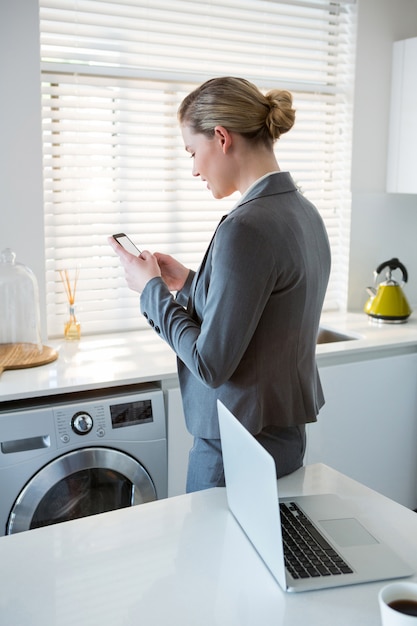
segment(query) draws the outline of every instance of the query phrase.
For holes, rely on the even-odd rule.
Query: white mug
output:
[[[397,582],[386,585],[380,590],[378,598],[381,616],[381,620],[382,626],[417,626],[417,616],[407,614],[390,606],[390,603],[394,603],[401,600],[406,602],[411,601],[414,605],[413,609],[417,609],[417,583],[409,582]]]

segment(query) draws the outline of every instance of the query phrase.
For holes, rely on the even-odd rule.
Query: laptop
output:
[[[291,592],[307,591],[408,576],[415,573],[358,518],[347,502],[335,494],[279,498],[275,464],[272,457],[218,399],[218,411],[228,505],[234,516],[282,589]]]

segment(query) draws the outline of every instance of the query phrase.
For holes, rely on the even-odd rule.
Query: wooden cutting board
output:
[[[43,345],[39,351],[37,344],[25,343],[10,343],[8,344],[0,344],[0,376],[4,370],[11,369],[19,369],[38,366],[52,362],[58,358],[58,351]]]

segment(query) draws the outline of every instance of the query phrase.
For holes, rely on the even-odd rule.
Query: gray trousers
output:
[[[284,428],[268,427],[264,429],[255,437],[275,460],[277,479],[294,471],[302,466],[306,447],[305,425],[299,425],[294,427]],[[189,454],[189,459],[186,489],[187,493],[211,488],[224,486],[225,482],[220,439],[209,439],[195,438]]]

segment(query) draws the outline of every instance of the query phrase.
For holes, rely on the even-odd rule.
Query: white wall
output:
[[[385,189],[391,74],[392,45],[394,41],[417,36],[417,0],[358,0],[359,18],[355,89],[352,167],[352,211],[348,301],[350,310],[361,310],[367,298],[365,287],[373,282],[372,271],[382,262],[397,256],[408,269],[409,281],[405,289],[409,302],[417,311],[417,256],[416,251],[417,217],[417,195],[399,194],[386,194]]]
[[[0,82],[1,86],[0,117],[0,251],[8,247],[15,251],[18,261],[30,267],[37,277],[40,289],[41,315],[45,318],[44,263],[44,247],[42,173],[41,120],[39,45],[39,12],[37,0],[1,0],[0,9]],[[43,335],[45,335],[45,324],[43,323]]]
[[[349,270],[349,309],[360,310],[366,298],[365,288],[372,279],[372,272],[379,263],[393,256],[398,256],[409,271],[409,284],[406,291],[410,301],[417,308],[417,256],[415,252],[415,234],[417,230],[417,195],[385,194],[386,158],[390,92],[392,44],[394,40],[417,36],[417,0],[357,0],[359,9],[357,61],[355,88],[353,141],[351,255]],[[28,265],[36,274],[41,290],[42,319],[45,320],[43,305],[45,298],[43,287],[44,265],[42,190],[41,125],[39,74],[38,4],[36,0],[2,0],[0,4],[0,73],[2,89],[0,104],[0,251],[9,246],[17,252],[18,260]],[[46,327],[43,320],[43,334]]]

